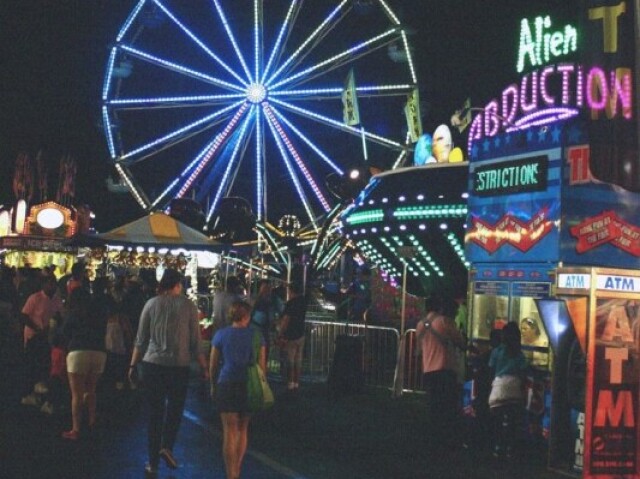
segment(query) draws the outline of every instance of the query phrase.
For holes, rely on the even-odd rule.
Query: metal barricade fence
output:
[[[403,392],[414,392],[422,390],[422,377],[420,360],[415,343],[415,330],[411,329],[405,332],[405,341],[401,343],[399,330],[391,327],[375,326],[314,319],[307,319],[306,324],[302,374],[306,380],[320,382],[327,380],[335,350],[336,338],[340,335],[348,335],[361,336],[364,342],[362,362],[366,385],[391,389],[394,385],[399,347],[404,344],[404,367],[401,373]],[[283,366],[279,348],[273,347],[270,351],[268,366],[270,374],[282,373]]]

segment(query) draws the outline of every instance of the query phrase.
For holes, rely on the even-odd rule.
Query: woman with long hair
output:
[[[249,327],[251,306],[243,301],[235,301],[229,309],[227,318],[231,321],[231,325],[217,331],[212,341],[210,360],[211,393],[216,402],[217,408],[220,413],[223,429],[223,454],[227,479],[239,479],[242,464],[248,443],[248,427],[250,419],[247,397],[247,368],[256,359],[261,368],[266,372],[266,352],[264,340],[261,334]],[[258,357],[254,358],[253,343],[254,334],[260,334],[261,346]]]
[[[202,368],[204,377],[208,376],[206,360],[199,350],[200,332],[196,305],[183,294],[182,275],[175,270],[166,269],[158,286],[158,295],[146,302],[141,314],[139,326],[129,367],[129,380],[136,382],[137,366],[141,364],[146,393],[150,409],[148,432],[148,449],[149,461],[145,468],[146,475],[153,477],[157,475],[159,459],[163,459],[169,468],[174,469],[178,467],[178,463],[173,454],[173,450],[183,413],[188,387],[190,361],[197,360]]]
[[[68,352],[66,361],[71,395],[72,429],[62,433],[63,438],[75,441],[79,437],[83,414],[83,410],[86,406],[88,425],[90,429],[95,425],[96,417],[96,387],[99,379],[104,370],[106,359],[105,341],[106,329],[106,315],[94,309],[90,293],[85,288],[79,287],[72,290],[67,299],[67,316],[63,325],[63,332],[68,340]]]
[[[502,330],[502,344],[492,351],[489,361],[489,366],[494,372],[494,378],[489,399],[489,405],[495,420],[495,435],[494,456],[499,457],[505,456],[510,457],[513,453],[517,440],[518,423],[523,411],[524,398],[523,383],[525,371],[528,366],[527,361],[521,349],[521,335],[518,323],[509,321]]]

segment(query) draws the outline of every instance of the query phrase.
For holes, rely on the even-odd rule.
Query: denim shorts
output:
[[[78,350],[69,352],[67,356],[67,372],[72,373],[81,374],[85,375],[92,374],[96,375],[101,374],[104,370],[107,356],[106,352],[89,350]]]

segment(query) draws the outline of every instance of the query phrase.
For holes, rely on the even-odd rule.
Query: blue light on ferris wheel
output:
[[[146,209],[165,209],[173,198],[182,198],[192,189],[201,198],[209,194],[213,199],[208,218],[225,195],[243,196],[237,190],[248,183],[255,183],[250,196],[255,195],[255,214],[259,220],[267,220],[268,198],[282,200],[281,190],[282,164],[299,203],[312,223],[332,208],[323,179],[327,174],[343,172],[345,137],[356,136],[397,158],[396,163],[406,156],[406,142],[378,134],[395,128],[377,128],[386,118],[364,117],[358,128],[343,123],[341,98],[344,88],[340,71],[355,67],[375,70],[381,67],[376,60],[366,66],[371,54],[391,42],[407,42],[399,20],[384,0],[373,1],[370,14],[378,14],[386,25],[373,33],[364,28],[348,32],[350,39],[334,34],[353,12],[351,0],[341,0],[318,17],[323,3],[289,0],[278,5],[262,0],[190,0],[188,8],[181,0],[140,0],[119,30],[108,58],[102,91],[102,123],[110,156],[140,205]],[[393,104],[383,111],[402,111],[406,94],[415,87],[415,75],[410,57],[403,66],[392,65],[393,82],[355,85],[361,103]],[[132,75],[120,75],[116,69],[125,62],[132,67]],[[155,168],[155,160],[172,162],[172,169]],[[252,22],[235,25],[232,20],[252,15]],[[152,25],[144,20],[151,15],[159,20]],[[154,117],[161,119],[154,133]],[[197,19],[189,18],[194,12],[203,17]],[[252,163],[248,174],[244,166],[248,162]],[[275,20],[274,29],[265,24]],[[185,54],[192,47],[194,55]],[[317,17],[319,23],[307,21]],[[326,52],[317,60],[319,51]]]

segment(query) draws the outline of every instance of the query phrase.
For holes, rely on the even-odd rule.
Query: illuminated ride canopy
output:
[[[407,290],[414,294],[427,295],[434,291],[456,294],[466,292],[468,264],[464,255],[464,236],[467,211],[468,163],[455,163],[424,166],[398,169],[375,176],[350,208],[342,215],[343,233],[353,241],[368,261],[401,284],[404,267],[401,256],[407,257]]]

